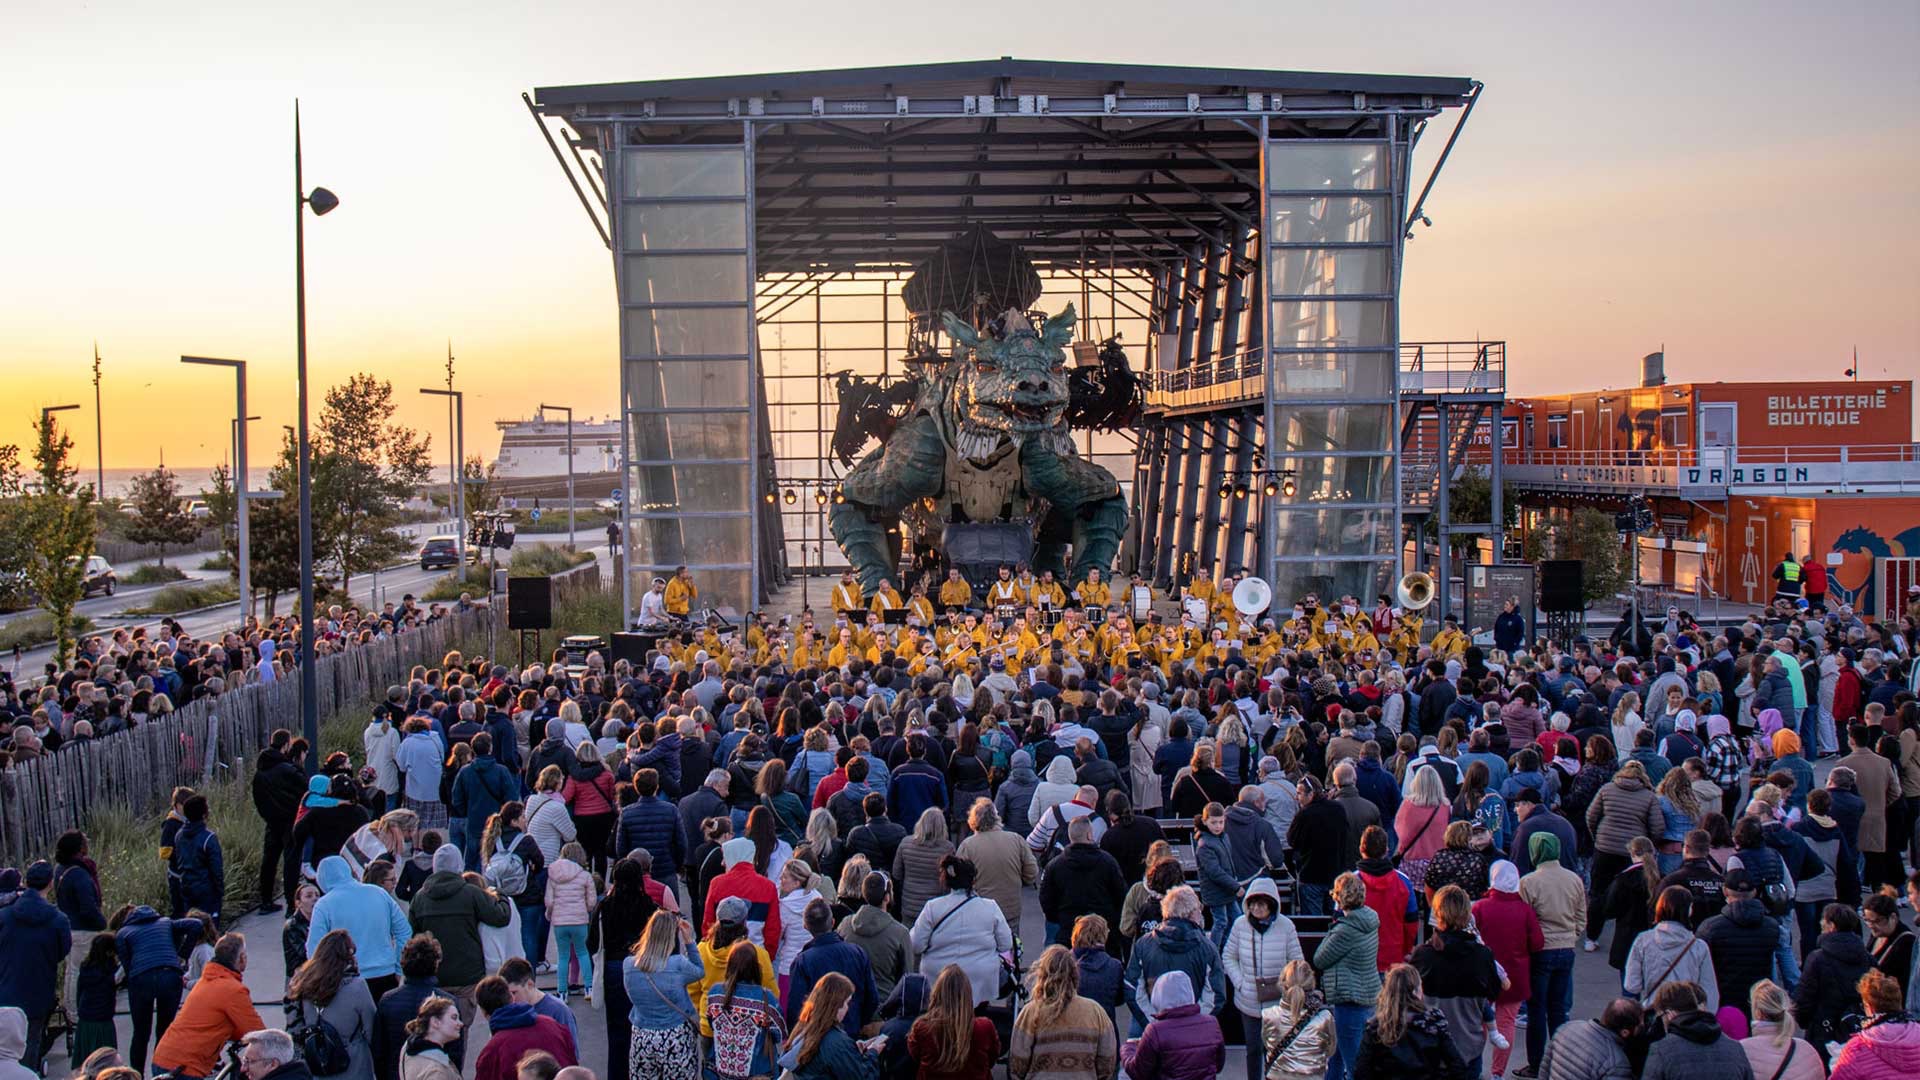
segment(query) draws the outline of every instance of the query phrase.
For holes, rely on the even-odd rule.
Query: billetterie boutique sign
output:
[[[1838,394],[1769,395],[1767,399],[1767,423],[1773,427],[1821,427],[1858,425],[1866,412],[1887,409],[1887,394],[1885,390],[1878,390],[1870,393]]]

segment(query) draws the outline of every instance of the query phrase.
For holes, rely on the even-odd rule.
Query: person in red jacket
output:
[[[1828,572],[1824,563],[1817,560],[1810,552],[1802,561],[1804,596],[1810,608],[1824,611],[1824,602],[1828,587]]]
[[[1410,880],[1394,866],[1387,856],[1387,836],[1379,826],[1368,826],[1362,833],[1359,847],[1361,858],[1355,869],[1366,887],[1366,905],[1379,916],[1379,942],[1377,969],[1383,973],[1394,965],[1404,962],[1418,943],[1420,927],[1417,900]]]
[[[578,1064],[572,1038],[561,1024],[548,1016],[535,1012],[533,1005],[515,1004],[509,984],[497,974],[481,979],[475,990],[476,1004],[486,1013],[491,1034],[476,1063],[475,1080],[517,1080],[518,1062],[529,1052],[542,1051],[551,1055],[563,1068]]]
[[[747,924],[749,937],[773,955],[777,952],[781,937],[779,892],[773,882],[754,869],[756,846],[752,838],[736,837],[720,845],[725,872],[713,879],[707,890],[701,932],[703,937],[711,931],[719,902],[730,897],[739,897],[748,904]]]
[[[1858,722],[1861,717],[1866,699],[1865,688],[1858,669],[1855,665],[1856,655],[1852,648],[1842,648],[1840,652],[1833,696],[1832,713],[1837,730],[1844,731],[1847,726]]]
[[[1504,1076],[1520,1005],[1529,997],[1531,985],[1530,958],[1544,948],[1544,938],[1537,911],[1518,894],[1520,877],[1516,864],[1502,859],[1493,864],[1490,871],[1491,886],[1485,897],[1472,905],[1474,921],[1483,943],[1493,951],[1496,962],[1506,971],[1509,986],[1495,998],[1495,1029],[1510,1046],[1495,1048],[1491,1076]]]

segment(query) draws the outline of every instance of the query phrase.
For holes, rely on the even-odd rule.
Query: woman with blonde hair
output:
[[[1215,751],[1219,772],[1234,789],[1251,782],[1249,778],[1253,771],[1250,766],[1248,740],[1244,722],[1237,708],[1230,701],[1222,706],[1214,733]]]
[[[1303,959],[1288,962],[1281,975],[1279,1000],[1263,1008],[1260,1033],[1267,1065],[1264,1080],[1323,1080],[1336,1047],[1332,1010],[1319,991],[1313,966]]]
[[[1814,1047],[1799,1035],[1799,1030],[1792,1013],[1793,1000],[1779,985],[1769,979],[1763,979],[1750,988],[1749,999],[1752,1020],[1750,1036],[1740,1041],[1756,1077],[1784,1080],[1826,1080],[1825,1070]]]
[[[1400,804],[1394,818],[1394,831],[1399,840],[1400,868],[1416,890],[1422,888],[1429,863],[1442,846],[1449,817],[1449,810],[1443,782],[1437,769],[1423,768],[1413,774],[1409,794]]]
[[[945,891],[941,884],[940,861],[956,850],[949,839],[945,813],[940,807],[928,807],[919,818],[912,833],[901,841],[896,851],[892,871],[901,905],[903,925],[911,925],[927,902]]]
[[[1640,698],[1637,692],[1627,691],[1622,696],[1613,711],[1611,722],[1611,736],[1615,747],[1633,747],[1638,732],[1646,726],[1640,712]]]
[[[1029,1000],[1016,1018],[1008,1060],[1009,1080],[1107,1080],[1116,1074],[1118,1059],[1115,1030],[1110,1014],[1097,1004],[1079,994],[1079,969],[1070,951],[1064,946],[1051,945],[1042,953],[1029,971]]]
[[[1657,787],[1658,804],[1664,823],[1662,831],[1648,836],[1655,839],[1660,871],[1664,874],[1677,870],[1683,860],[1684,839],[1698,824],[1708,807],[1703,807],[1685,768],[1675,768],[1668,771]]]
[[[1424,1001],[1420,974],[1409,964],[1396,964],[1385,974],[1350,1074],[1356,1080],[1401,1076],[1431,1078],[1435,1080],[1467,1080],[1470,1072],[1449,1033],[1445,1016]]]
[[[630,1004],[629,1076],[634,1080],[674,1080],[697,1075],[700,1067],[697,1026],[698,1012],[688,992],[688,985],[702,983],[706,973],[693,943],[691,923],[666,911],[655,911],[622,968],[622,980]]]

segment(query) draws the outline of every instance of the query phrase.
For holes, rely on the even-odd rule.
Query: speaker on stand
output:
[[[507,584],[507,624],[509,629],[520,632],[520,661],[523,668],[526,663],[528,635],[532,634],[534,654],[538,656],[540,649],[540,631],[552,627],[552,601],[551,580],[546,577],[509,578]]]
[[[1584,631],[1586,602],[1584,595],[1584,563],[1579,560],[1546,560],[1539,563],[1540,608],[1546,616],[1548,636],[1563,645],[1570,643],[1573,638]]]

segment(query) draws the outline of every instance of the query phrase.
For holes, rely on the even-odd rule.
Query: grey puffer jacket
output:
[[[1658,838],[1664,829],[1665,819],[1659,805],[1659,797],[1648,784],[1637,776],[1617,775],[1602,786],[1587,808],[1585,820],[1596,852],[1626,856],[1629,843],[1637,836]]]
[[[1589,1019],[1566,1024],[1555,1034],[1538,1069],[1538,1076],[1544,1080],[1632,1080],[1633,1072],[1623,1044],[1614,1034],[1595,1021]]]
[[[1024,836],[1032,830],[1032,823],[1028,811],[1040,779],[1032,767],[1031,755],[1026,750],[1018,750],[1011,755],[1009,771],[994,798],[994,807],[1005,831]]]
[[[1706,997],[1706,1010],[1710,1013],[1716,1012],[1720,1003],[1718,983],[1709,946],[1682,923],[1664,920],[1636,937],[1628,954],[1622,975],[1624,991],[1644,1003],[1651,1000],[1659,986],[1668,983],[1690,981],[1701,987]]]

